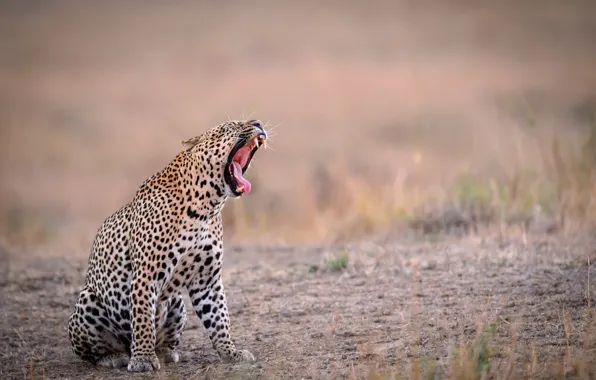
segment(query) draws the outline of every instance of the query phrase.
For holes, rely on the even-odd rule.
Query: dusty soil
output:
[[[174,365],[166,365],[150,378],[182,379],[225,378],[348,378],[353,372],[362,376],[372,368],[388,369],[407,374],[418,350],[422,369],[434,363],[442,373],[449,370],[449,362],[461,343],[473,343],[480,323],[492,324],[495,329],[491,364],[493,369],[504,368],[512,357],[518,371],[531,361],[533,347],[537,358],[536,373],[547,371],[547,362],[562,363],[566,354],[573,359],[582,356],[594,359],[594,345],[587,340],[594,329],[586,317],[589,296],[592,305],[596,302],[594,285],[589,286],[588,267],[593,279],[596,271],[587,265],[589,257],[596,262],[593,241],[584,239],[563,242],[535,237],[525,244],[515,240],[505,242],[494,239],[467,238],[463,240],[429,243],[379,241],[338,248],[306,247],[263,248],[259,247],[230,247],[226,254],[224,277],[227,288],[234,338],[238,345],[251,350],[259,360],[254,365],[229,365],[220,363],[196,317],[191,315],[181,349],[181,361]],[[7,274],[1,278],[0,378],[5,379],[43,378],[54,379],[128,379],[148,377],[117,370],[103,370],[82,362],[70,351],[65,324],[84,278],[85,261],[81,259],[30,258],[6,261]],[[332,271],[324,263],[329,257],[349,253],[350,263],[342,271]]]

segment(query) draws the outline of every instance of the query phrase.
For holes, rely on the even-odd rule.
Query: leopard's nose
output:
[[[264,128],[263,123],[259,120],[252,120],[248,123],[252,126],[259,129],[264,132]]]

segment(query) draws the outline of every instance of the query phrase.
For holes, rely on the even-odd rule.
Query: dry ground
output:
[[[483,324],[495,329],[488,361],[494,374],[503,375],[510,368],[541,378],[554,375],[563,364],[569,379],[584,374],[573,363],[581,360],[592,379],[596,376],[595,329],[594,320],[587,317],[588,305],[596,302],[596,287],[588,282],[588,259],[596,260],[593,240],[577,240],[570,244],[536,237],[525,245],[520,241],[499,242],[490,239],[470,238],[463,240],[405,244],[388,241],[333,248],[279,248],[237,247],[227,250],[224,275],[227,286],[234,338],[238,345],[250,349],[259,358],[255,365],[226,365],[220,363],[196,317],[191,315],[181,350],[181,363],[167,366],[153,376],[132,375],[122,371],[105,371],[81,362],[69,349],[65,322],[83,282],[84,260],[40,259],[30,262],[14,262],[2,281],[0,357],[0,378],[5,379],[27,379],[44,374],[49,379],[109,379],[113,378],[202,379],[228,378],[299,379],[363,378],[373,368],[409,377],[417,357],[424,373],[434,364],[441,379],[455,369],[450,361],[457,360],[460,345],[473,344]],[[349,253],[349,264],[340,272],[332,272],[324,263],[328,257]],[[589,272],[592,279],[596,273],[592,265]]]

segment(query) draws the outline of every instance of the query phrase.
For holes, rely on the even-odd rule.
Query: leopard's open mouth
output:
[[[247,170],[254,155],[260,146],[266,147],[266,135],[263,133],[249,140],[245,139],[241,139],[233,148],[228,158],[224,172],[224,179],[235,196],[240,196],[249,193],[251,189],[251,183],[242,176]]]

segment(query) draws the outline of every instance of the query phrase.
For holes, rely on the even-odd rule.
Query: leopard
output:
[[[255,357],[249,350],[237,349],[230,335],[230,320],[222,276],[223,256],[223,236],[222,211],[226,200],[238,198],[251,192],[251,183],[244,177],[258,149],[266,146],[268,135],[261,120],[228,120],[190,139],[182,141],[182,150],[160,171],[152,175],[139,186],[131,200],[102,222],[93,239],[87,264],[84,284],[68,320],[68,334],[72,350],[79,358],[96,366],[111,368],[125,368],[131,372],[151,372],[161,369],[161,363],[178,363],[179,347],[188,316],[184,295],[188,295],[192,307],[220,361],[229,363],[256,362]]]

